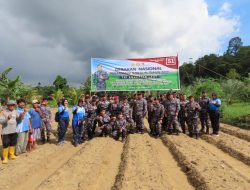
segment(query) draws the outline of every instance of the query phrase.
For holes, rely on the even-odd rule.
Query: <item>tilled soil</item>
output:
[[[11,161],[6,165],[0,164],[0,190],[38,189],[41,190],[53,189],[57,190],[86,189],[99,189],[103,190],[110,189],[138,190],[185,189],[212,189],[238,190],[250,189],[250,170],[249,161],[250,151],[249,131],[247,131],[222,124],[222,132],[219,137],[208,136],[204,135],[201,139],[197,140],[182,134],[178,136],[165,134],[159,139],[152,138],[148,133],[140,134],[130,134],[124,144],[109,137],[96,138],[83,144],[78,147],[74,147],[70,142],[72,135],[72,130],[68,131],[66,144],[62,146],[56,146],[56,136],[52,137],[52,144],[39,145],[32,153],[26,153],[18,156],[16,160]],[[57,123],[53,123],[54,131]]]
[[[210,144],[204,141],[191,138],[185,135],[175,136],[164,135],[162,138],[163,142],[167,144],[171,151],[179,162],[183,169],[187,174],[190,180],[194,186],[198,189],[240,189],[238,190],[250,189],[250,168],[246,165],[236,159],[232,157]]]

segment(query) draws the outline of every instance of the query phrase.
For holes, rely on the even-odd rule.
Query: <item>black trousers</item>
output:
[[[58,142],[64,141],[65,136],[69,125],[69,118],[62,118],[59,120],[58,133]]]
[[[213,130],[213,134],[217,134],[219,133],[220,121],[219,122],[220,118],[220,113],[219,111],[211,110],[210,109],[209,116],[210,114],[211,125]]]
[[[17,142],[17,133],[14,133],[10,134],[6,134],[2,135],[2,138],[3,148],[8,148],[10,146],[16,146]]]

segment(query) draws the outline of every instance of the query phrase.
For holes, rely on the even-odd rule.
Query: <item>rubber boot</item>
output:
[[[16,158],[15,153],[15,146],[10,146],[9,149],[9,158],[11,159],[15,159]]]
[[[206,130],[206,134],[209,134],[209,127],[207,127]]]
[[[3,164],[7,164],[8,162],[8,156],[9,148],[3,148],[2,153],[3,160],[2,161]]]

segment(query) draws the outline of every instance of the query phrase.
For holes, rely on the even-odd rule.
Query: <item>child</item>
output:
[[[33,100],[32,103],[33,108],[31,108],[28,112],[30,115],[30,121],[32,129],[32,140],[33,140],[31,144],[33,145],[31,146],[29,145],[31,149],[30,148],[30,152],[31,150],[36,148],[37,140],[39,140],[41,139],[41,135],[42,119],[41,121],[42,114],[38,100]]]
[[[119,140],[119,137],[122,136],[122,141],[123,143],[126,137],[126,118],[125,120],[122,113],[119,113],[117,117],[116,124],[114,130],[113,135],[116,140]]]

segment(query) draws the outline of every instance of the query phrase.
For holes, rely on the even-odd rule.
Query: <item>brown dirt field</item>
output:
[[[193,185],[198,189],[240,189],[238,190],[250,189],[250,168],[246,165],[232,157],[220,150],[216,147],[204,141],[200,140],[192,139],[185,135],[175,136],[164,135],[162,138],[163,142],[165,142],[175,156],[176,159],[178,160],[184,171],[186,171],[189,178]]]
[[[205,189],[213,189],[238,190],[250,189],[250,167],[248,164],[250,153],[250,135],[249,131],[222,124],[221,127],[223,131],[219,137],[203,136],[204,140],[198,140],[192,139],[185,135],[176,136],[163,135],[161,139],[156,139],[152,137],[147,133],[130,135],[124,144],[109,137],[105,138],[96,138],[76,148],[71,145],[70,141],[72,137],[72,129],[68,131],[66,144],[62,146],[56,146],[56,123],[53,121],[53,129],[52,144],[39,145],[32,153],[28,153],[18,156],[16,160],[11,161],[6,165],[0,164],[0,190],[20,190],[27,189],[31,190],[36,189],[42,190],[53,189],[57,190],[84,189],[100,189],[104,190],[109,189],[116,190],[120,189],[128,190],[133,189],[148,190],[155,189],[159,190]]]
[[[124,190],[137,189],[155,189],[159,190],[176,189],[176,190],[181,189],[189,190],[194,189],[189,183],[185,174],[181,170],[177,163],[169,151],[164,145],[160,139],[155,139],[149,136],[150,135],[146,133],[142,135],[140,134],[134,134],[129,136],[127,143],[125,145],[125,154],[122,161],[125,162],[122,167],[119,176],[113,189],[120,189]]]

